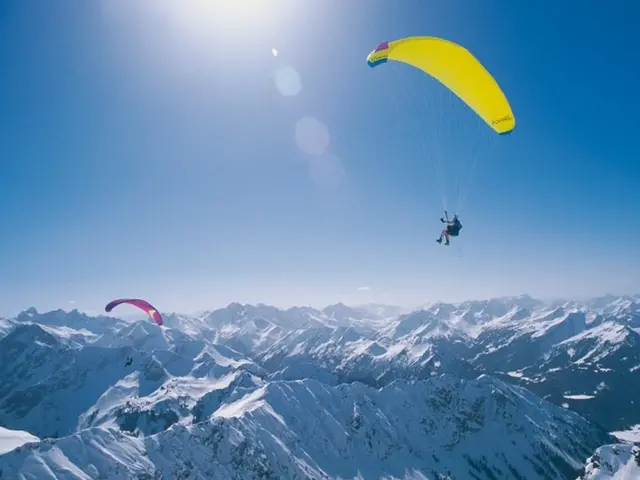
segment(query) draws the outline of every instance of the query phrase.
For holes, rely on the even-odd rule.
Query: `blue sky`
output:
[[[439,1],[262,2],[212,8],[205,2],[46,2],[35,7],[16,0],[0,3],[0,314],[9,315],[30,306],[98,311],[112,297],[141,295],[165,311],[191,311],[239,301],[281,305],[376,301],[403,304],[527,293],[541,297],[640,292],[640,150],[635,129],[640,98],[636,93],[640,63],[634,21],[640,8],[628,2],[581,3],[579,10],[565,2]],[[389,64],[370,70],[365,57],[379,42],[414,35],[442,36],[468,47],[497,79],[511,102],[518,124],[511,136],[496,136],[446,90],[421,73]],[[436,244],[442,212],[440,185],[448,187],[447,200],[455,204],[455,179],[464,181],[463,233],[449,248]],[[430,168],[438,158],[446,163],[447,182],[438,184]],[[467,175],[477,159],[475,175]]]

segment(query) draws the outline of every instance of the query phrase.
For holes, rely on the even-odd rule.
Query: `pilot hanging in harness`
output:
[[[462,226],[456,214],[454,216],[452,221],[449,221],[447,212],[445,210],[445,217],[440,219],[442,223],[446,223],[446,226],[441,233],[440,237],[436,241],[441,244],[444,236],[445,240],[445,245],[449,245],[450,241],[449,242],[450,237],[454,237],[458,236]]]

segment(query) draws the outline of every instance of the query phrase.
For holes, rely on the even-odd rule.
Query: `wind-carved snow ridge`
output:
[[[278,308],[266,305],[235,304],[196,315],[164,314],[165,325],[64,311],[41,313],[32,308],[13,318],[0,320],[0,426],[36,437],[0,457],[1,478],[155,478],[487,478],[577,478],[586,461],[597,448],[617,441],[595,424],[619,435],[640,422],[640,296],[608,297],[582,302],[560,301],[548,304],[524,295],[456,304],[432,303],[414,311],[383,305]],[[620,452],[615,471],[620,472],[634,464]],[[603,462],[597,475],[605,475]]]

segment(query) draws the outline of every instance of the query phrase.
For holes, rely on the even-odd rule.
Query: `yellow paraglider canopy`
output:
[[[458,96],[490,126],[499,134],[510,133],[515,127],[515,119],[508,101],[496,81],[478,60],[465,48],[450,41],[435,37],[410,37],[380,44],[377,48],[368,55],[367,62],[371,68],[391,60],[406,63],[422,70],[439,81]]]

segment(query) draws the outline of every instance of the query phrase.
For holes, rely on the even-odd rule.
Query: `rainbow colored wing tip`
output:
[[[368,65],[372,68],[384,63],[386,63],[388,59],[387,54],[389,47],[389,43],[390,42],[386,41],[379,44],[374,51],[372,51],[367,57],[367,61]]]

